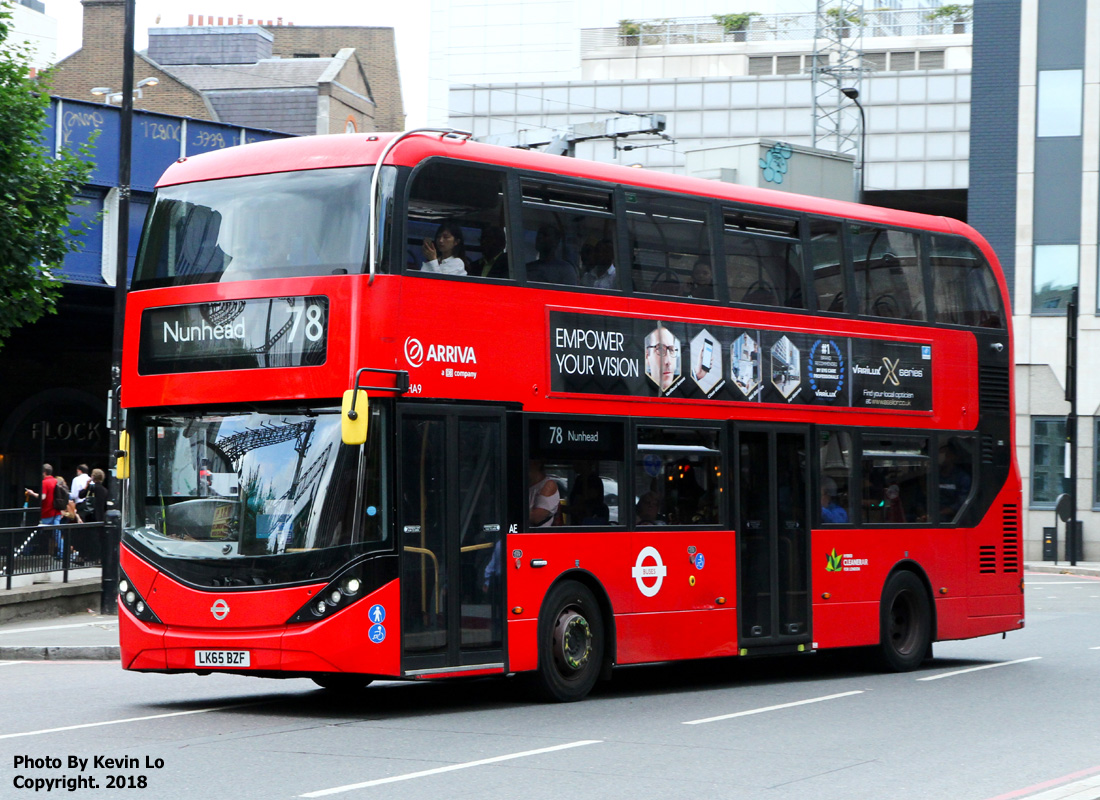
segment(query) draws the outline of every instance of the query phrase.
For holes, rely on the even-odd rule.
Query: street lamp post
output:
[[[859,165],[858,202],[863,203],[865,191],[865,154],[866,132],[866,119],[864,109],[859,100],[859,90],[854,87],[842,87],[840,92],[855,104],[859,112],[861,125],[860,130]]]

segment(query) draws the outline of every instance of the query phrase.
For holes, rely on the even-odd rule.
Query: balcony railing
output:
[[[816,27],[816,14],[796,14],[762,14],[750,17],[744,30],[727,31],[712,17],[700,17],[669,19],[632,20],[632,28],[626,31],[623,26],[608,28],[588,28],[581,31],[581,57],[593,51],[615,47],[660,46],[678,44],[704,44],[730,42],[777,42],[814,40]],[[863,37],[876,37],[968,34],[972,32],[972,22],[968,20],[930,19],[928,9],[865,11],[863,17]],[[842,35],[850,36],[858,33],[859,23],[853,22],[840,27]]]

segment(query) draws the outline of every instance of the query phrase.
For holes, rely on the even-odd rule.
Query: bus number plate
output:
[[[250,651],[203,650],[195,650],[195,667],[250,667]]]

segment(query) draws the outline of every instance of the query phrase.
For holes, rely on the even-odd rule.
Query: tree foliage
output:
[[[85,149],[76,154],[66,151],[56,158],[43,139],[49,105],[49,94],[31,75],[29,46],[9,40],[13,32],[12,14],[5,4],[0,2],[0,346],[15,327],[34,322],[47,313],[55,313],[62,286],[56,275],[66,253],[74,247],[72,236],[81,230],[70,229],[69,206],[92,168]]]

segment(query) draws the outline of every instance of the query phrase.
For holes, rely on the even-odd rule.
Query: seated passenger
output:
[[[530,460],[529,465],[529,527],[535,528],[548,527],[553,525],[560,506],[560,491],[557,482],[546,475],[543,460]]]
[[[581,284],[589,287],[610,289],[619,288],[614,263],[614,251],[613,244],[610,239],[602,239],[595,246],[582,248],[582,257],[585,269],[581,277]]]
[[[500,226],[490,225],[482,228],[480,240],[481,259],[472,262],[469,274],[476,276],[494,278],[510,278],[506,249],[506,236],[504,231]]]
[[[838,486],[832,477],[824,477],[821,482],[821,519],[823,523],[843,524],[849,522],[848,512],[837,503]]]
[[[666,523],[660,519],[660,499],[657,493],[651,491],[642,495],[637,504],[636,509],[636,524],[640,526],[647,525],[665,525]]]
[[[535,242],[538,259],[527,264],[527,277],[529,281],[570,285],[577,285],[577,272],[573,265],[561,258],[560,252],[562,237],[561,230],[551,225],[542,225],[537,232]]]
[[[425,261],[421,264],[421,271],[453,275],[467,275],[462,227],[450,221],[441,224],[435,234],[434,241],[430,239],[423,240],[422,249]]]
[[[697,299],[714,299],[713,273],[711,265],[708,259],[702,258],[697,261],[692,270],[691,289],[688,296]]]

